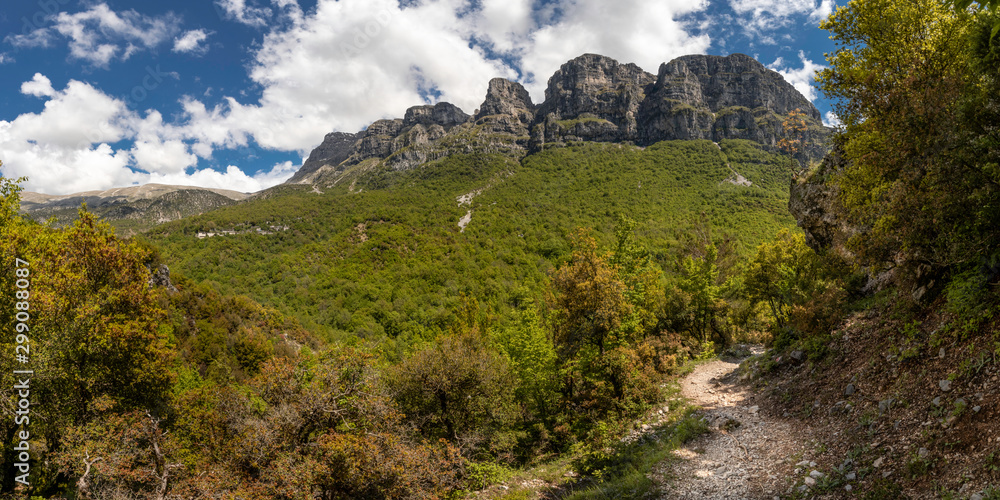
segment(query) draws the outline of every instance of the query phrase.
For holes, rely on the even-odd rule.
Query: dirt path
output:
[[[700,366],[682,381],[682,392],[692,403],[702,407],[701,412],[711,431],[673,452],[678,459],[664,461],[653,469],[653,478],[662,484],[662,499],[770,499],[784,495],[793,478],[793,470],[805,451],[808,431],[800,428],[801,424],[791,419],[763,416],[758,407],[748,400],[749,396],[744,388],[735,384],[737,363],[718,360]],[[804,470],[809,465],[800,464]]]

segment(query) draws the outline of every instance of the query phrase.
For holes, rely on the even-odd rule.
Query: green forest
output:
[[[691,365],[745,342],[762,342],[776,351],[800,348],[811,362],[822,362],[835,327],[850,313],[877,309],[912,323],[932,306],[947,312],[953,335],[1000,344],[994,324],[1000,275],[1000,20],[991,2],[853,0],[822,23],[840,46],[818,80],[843,121],[825,161],[801,164],[793,142],[771,147],[748,141],[665,141],[643,148],[626,144],[578,142],[517,158],[479,151],[451,155],[410,170],[359,169],[335,186],[283,185],[232,206],[156,226],[140,235],[124,237],[83,207],[72,225],[41,224],[19,214],[19,180],[0,178],[0,310],[3,352],[30,351],[30,424],[0,419],[0,495],[11,498],[458,499],[519,474],[550,468],[588,478],[586,484],[553,498],[637,498],[656,490],[644,473],[669,448],[706,431],[673,383]],[[837,193],[836,217],[854,231],[828,248],[811,249],[788,208],[791,185],[813,185]],[[670,439],[646,447],[622,440],[652,409],[669,409]],[[0,358],[0,404],[13,415],[19,404],[16,357]],[[17,482],[19,453],[30,447],[31,486]],[[150,283],[163,264],[169,267],[171,286]],[[889,276],[877,293],[865,287],[876,276]],[[730,182],[738,172],[752,185]]]

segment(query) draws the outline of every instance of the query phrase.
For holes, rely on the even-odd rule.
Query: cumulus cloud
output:
[[[6,40],[16,46],[26,48],[51,46],[57,34],[67,39],[71,58],[85,61],[97,67],[107,67],[112,60],[126,60],[138,51],[153,48],[168,40],[179,30],[180,18],[172,13],[156,17],[145,16],[133,10],[116,13],[104,3],[99,3],[82,12],[74,13],[62,12],[48,18],[53,25],[39,28],[29,33],[7,36]]]
[[[216,4],[224,14],[226,18],[247,25],[257,27],[262,27],[266,25],[268,20],[273,14],[271,10],[265,7],[256,7],[252,5],[248,5],[246,0],[217,0]],[[287,2],[281,2],[281,4],[287,4]]]
[[[741,22],[747,35],[763,44],[777,44],[773,32],[803,19],[813,23],[826,18],[831,14],[835,5],[835,0],[729,0],[730,7],[742,18]]]
[[[823,120],[823,124],[828,127],[838,128],[844,125],[835,113],[831,111],[829,111],[824,114]]]
[[[193,53],[200,54],[205,52],[209,49],[201,43],[206,40],[210,34],[201,28],[197,30],[190,30],[174,40],[173,52],[186,53]]]
[[[252,176],[232,165],[224,173],[206,169],[188,171],[199,162],[189,143],[196,138],[189,125],[164,123],[161,113],[152,110],[143,117],[130,110],[124,101],[109,96],[89,84],[72,80],[61,90],[54,88],[50,79],[36,73],[32,79],[21,84],[21,93],[46,100],[44,110],[38,113],[25,113],[10,121],[0,121],[0,149],[3,153],[2,174],[12,178],[27,176],[26,190],[62,194],[152,182],[215,187],[245,191],[258,191],[286,181],[296,169],[289,161]],[[131,148],[113,146],[132,141]]]
[[[112,149],[111,145],[128,137],[128,114],[124,102],[110,97],[86,83],[71,80],[63,90],[55,90],[46,76],[37,73],[32,80],[22,84],[21,93],[47,99],[44,110],[39,113],[25,113],[10,121],[0,121],[0,151],[4,152],[3,174],[8,177],[28,176],[29,180],[25,187],[30,190],[41,190],[58,194],[130,184],[136,179],[134,172],[128,168],[130,157],[128,151]]]
[[[23,82],[20,89],[23,94],[38,97],[50,97],[54,95],[55,91],[52,86],[50,79],[40,73],[36,73],[31,81]]]
[[[655,72],[660,64],[682,54],[705,52],[711,42],[707,35],[691,35],[677,18],[707,8],[706,1],[668,0],[651,5],[641,0],[623,0],[612,5],[598,0],[559,0],[542,7],[529,0],[484,0],[474,5],[462,0],[432,0],[402,5],[397,0],[320,0],[315,9],[268,33],[254,55],[249,76],[265,90],[257,103],[244,103],[231,96],[212,108],[192,99],[184,105],[193,129],[199,130],[196,151],[201,156],[214,147],[242,146],[251,138],[263,147],[307,153],[331,130],[356,131],[379,118],[401,115],[407,107],[425,102],[448,101],[471,113],[481,104],[489,80],[494,77],[521,78],[537,100],[541,100],[546,80],[563,62],[586,52],[601,53]],[[248,20],[255,8],[237,0],[222,0],[218,3],[234,16],[242,12]],[[294,2],[273,2],[297,13]]]
[[[528,82],[534,98],[541,99],[547,78],[565,61],[587,52],[605,54],[622,62],[632,62],[655,74],[660,64],[682,55],[705,52],[711,43],[708,35],[692,35],[678,19],[683,15],[703,10],[708,6],[708,1],[663,1],[654,3],[638,0],[622,0],[617,2],[590,1],[586,2],[560,1],[561,18],[553,24],[547,25],[531,33],[528,43],[523,48],[523,69],[534,78]]]
[[[300,166],[288,161],[273,166],[269,171],[263,171],[250,177],[238,167],[229,165],[224,173],[210,169],[202,169],[189,174],[156,174],[149,176],[145,182],[150,182],[164,184],[193,186],[228,189],[243,192],[256,192],[282,183],[290,178]]]
[[[797,69],[792,68],[780,57],[767,67],[779,73],[803,95],[810,101],[815,101],[818,96],[816,89],[812,84],[815,77],[816,72],[825,68],[825,66],[815,63],[806,57],[804,51],[798,53],[802,67]]]

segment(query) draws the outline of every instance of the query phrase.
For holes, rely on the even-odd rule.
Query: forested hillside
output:
[[[675,382],[694,360],[708,359],[742,341],[765,342],[769,351],[746,362],[738,373],[771,421],[814,426],[809,477],[787,478],[788,498],[853,495],[863,498],[997,498],[998,472],[998,241],[1000,21],[992,8],[969,2],[854,0],[823,23],[841,46],[819,78],[844,122],[822,162],[813,161],[827,134],[792,88],[746,56],[681,58],[663,65],[657,77],[593,54],[568,62],[551,80],[546,102],[536,106],[519,85],[494,79],[483,108],[473,117],[446,103],[411,108],[402,119],[380,120],[358,134],[331,133],[293,182],[207,213],[159,225],[140,236],[124,239],[84,209],[71,227],[44,226],[18,215],[19,187],[10,179],[0,180],[0,241],[4,269],[3,322],[24,335],[3,337],[6,350],[30,345],[30,362],[0,358],[4,408],[19,408],[14,369],[33,368],[30,437],[13,421],[3,420],[2,495],[90,498],[540,498],[543,483],[547,498],[647,498],[660,493],[649,472],[678,445],[709,428],[678,395]],[[712,99],[716,83],[734,89],[734,67],[782,99],[728,92],[754,107]],[[30,447],[32,485],[19,484],[14,472],[23,447]],[[698,136],[665,141],[680,129]],[[677,100],[674,84],[690,91]]]
[[[122,239],[85,211],[70,228],[46,227],[16,216],[17,187],[6,182],[5,257],[31,262],[33,319],[29,338],[39,387],[38,418],[30,443],[52,461],[34,467],[33,493],[45,495],[72,488],[82,497],[107,498],[128,494],[192,497],[218,492],[253,498],[367,498],[434,497],[485,486],[537,461],[566,455],[581,472],[603,470],[612,464],[601,450],[628,430],[630,422],[665,397],[661,382],[689,358],[737,336],[749,336],[773,319],[752,301],[737,298],[741,271],[736,263],[793,223],[784,206],[795,160],[745,140],[663,142],[644,148],[627,145],[582,143],[548,149],[520,160],[489,153],[456,154],[407,171],[369,170],[323,192],[289,184],[243,204],[160,226],[139,240]],[[684,405],[674,405],[670,418],[691,427]],[[16,476],[4,474],[5,491],[17,489]],[[5,431],[13,443],[18,427],[8,421]]]
[[[610,244],[621,216],[634,220],[637,242],[650,251],[659,268],[673,271],[684,257],[719,239],[726,241],[727,251],[743,256],[793,222],[786,210],[790,160],[746,141],[680,141],[659,143],[648,148],[585,143],[532,155],[520,163],[494,154],[455,155],[407,172],[378,173],[344,182],[322,194],[289,186],[262,200],[163,225],[147,235],[174,269],[195,280],[216,283],[225,293],[244,293],[299,318],[307,327],[329,338],[399,338],[407,343],[434,338],[453,321],[462,296],[474,298],[503,318],[524,298],[542,299],[551,271],[571,258],[571,236],[577,228],[591,228],[604,247]],[[243,233],[196,239],[198,232],[228,230]],[[734,185],[735,171],[754,184],[748,186]],[[252,228],[288,227],[263,236]],[[472,217],[463,230],[458,222],[469,213]]]

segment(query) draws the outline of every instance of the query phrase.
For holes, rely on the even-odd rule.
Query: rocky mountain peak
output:
[[[531,131],[534,148],[539,148],[548,143],[570,140],[590,140],[614,142],[633,139],[637,133],[636,114],[648,88],[655,82],[655,77],[632,63],[622,64],[608,57],[594,54],[585,54],[562,65],[549,80],[545,94],[546,100],[540,107],[536,119],[542,124]]]
[[[638,97],[630,94],[640,94],[647,85],[654,83],[655,77],[632,63],[622,64],[611,58],[595,54],[585,54],[563,64],[548,81],[548,85],[545,92],[545,100],[541,110],[542,114],[554,113],[557,120],[577,116],[581,113],[589,111],[599,115],[603,110],[617,116],[616,104],[623,99],[621,94],[626,93],[625,100],[629,97]]]
[[[691,102],[702,101],[714,112],[729,107],[766,108],[778,114],[785,114],[797,108],[815,120],[821,120],[818,110],[778,73],[767,68],[758,61],[745,54],[733,54],[728,56],[692,55],[682,56],[660,66],[654,91],[666,91],[679,98],[689,97]],[[690,96],[683,94],[689,91]]]
[[[451,103],[444,102],[440,102],[434,105],[429,105],[415,106],[407,109],[402,123],[404,128],[419,124],[425,126],[438,125],[448,129],[452,127],[467,122],[470,117],[459,108]]]
[[[819,112],[780,75],[743,53],[726,56],[689,55],[662,64],[655,76],[630,63],[623,64],[609,57],[586,53],[563,64],[548,81],[543,104],[535,105],[523,85],[501,78],[491,79],[483,104],[473,118],[451,103],[415,106],[406,111],[403,119],[380,119],[358,134],[333,133],[328,135],[290,182],[316,182],[319,171],[328,166],[339,180],[347,168],[373,158],[394,169],[407,169],[455,152],[482,151],[519,156],[551,146],[576,141],[628,142],[645,146],[663,140],[708,139],[747,139],[775,147],[784,134],[782,123],[787,113],[797,108],[806,114],[808,130],[804,136],[806,157],[819,158],[826,152],[825,139],[830,130],[821,125]]]
[[[293,183],[300,182],[325,165],[338,165],[347,159],[353,152],[355,144],[363,132],[356,133],[332,132],[326,135],[322,143],[310,153],[308,158],[288,182]]]
[[[489,83],[486,97],[478,112],[475,116],[476,120],[493,115],[509,115],[517,117],[525,124],[531,123],[534,118],[534,105],[528,92],[521,84],[502,78],[493,78]]]

